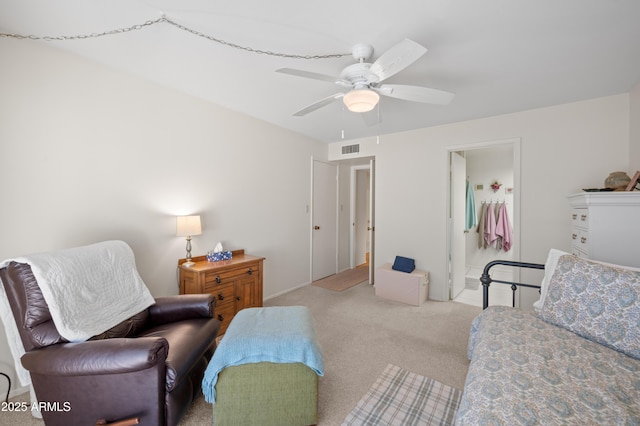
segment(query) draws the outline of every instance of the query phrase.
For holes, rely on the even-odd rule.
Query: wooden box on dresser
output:
[[[183,266],[185,259],[179,259],[179,280],[180,294],[193,294],[210,293],[216,297],[216,315],[221,323],[219,335],[224,334],[230,322],[236,313],[242,309],[249,307],[261,307],[263,303],[263,258],[244,254],[244,250],[234,250],[231,259],[217,262],[208,262],[205,256],[193,257],[195,265],[188,267]]]
[[[616,191],[614,192],[589,192],[571,195],[569,199],[572,210],[572,229],[571,233],[572,243],[572,253],[581,257],[599,261],[634,267],[640,267],[640,255],[638,250],[640,242],[640,191]]]

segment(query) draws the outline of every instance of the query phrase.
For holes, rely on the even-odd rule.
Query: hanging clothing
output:
[[[512,245],[513,240],[512,229],[508,215],[506,204],[502,203],[500,207],[496,227],[496,235],[500,236],[502,240],[502,248],[505,252],[509,251]]]
[[[486,220],[487,204],[483,201],[481,205],[480,211],[477,229],[478,235],[478,249],[486,248],[485,232],[486,224]]]
[[[496,202],[495,206],[494,211],[496,222],[496,227],[495,231],[496,235],[495,244],[495,248],[498,250],[502,250],[503,242],[503,240],[502,235],[497,232],[497,228],[498,220],[500,209],[501,204]]]
[[[496,232],[496,224],[495,209],[491,203],[487,208],[486,221],[484,235],[485,233],[486,246],[494,246],[497,238]]]
[[[469,180],[466,180],[466,207],[465,226],[465,230],[469,230],[473,228],[477,225],[477,215],[476,211],[475,198],[473,190]]]

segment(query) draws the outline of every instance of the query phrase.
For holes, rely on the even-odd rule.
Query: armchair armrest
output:
[[[169,346],[165,338],[157,337],[141,337],[139,338],[117,338],[76,343],[63,343],[28,352],[21,359],[23,366],[32,373],[51,376],[77,376],[86,375],[117,374],[143,370],[158,364],[164,365],[167,357]]]
[[[160,297],[156,298],[156,304],[149,307],[149,314],[151,323],[157,325],[195,318],[211,318],[214,316],[215,304],[215,297],[210,294],[190,294],[188,295],[183,295]]]

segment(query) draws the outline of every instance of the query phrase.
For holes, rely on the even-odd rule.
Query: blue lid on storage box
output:
[[[396,256],[392,269],[395,270],[408,273],[412,272],[415,268],[415,261],[416,260],[400,256]]]

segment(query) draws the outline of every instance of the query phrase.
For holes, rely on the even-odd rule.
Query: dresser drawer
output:
[[[587,228],[588,226],[589,213],[588,209],[582,208],[573,208],[572,211],[572,226],[574,227]]]
[[[572,247],[573,247],[583,252],[588,254],[589,252],[588,248],[589,244],[588,231],[585,229],[574,228],[572,230],[572,236],[571,234],[572,242]]]
[[[588,259],[588,255],[585,252],[581,251],[579,247],[573,246],[572,247],[572,253],[573,255],[583,259]]]
[[[216,306],[215,311],[215,316],[220,322],[220,330],[218,335],[223,335],[230,323],[234,316],[235,316],[236,310],[234,303],[228,303],[220,306]]]
[[[234,299],[235,287],[233,283],[223,284],[225,285],[220,284],[206,285],[205,288],[205,292],[214,295],[216,298],[216,307],[218,307],[228,303],[232,303]]]
[[[213,285],[218,284],[224,284],[232,281],[240,277],[253,274],[258,272],[259,268],[258,263],[243,266],[238,268],[225,270],[216,272],[207,272],[205,275],[205,286]]]
[[[244,254],[244,250],[235,250],[231,260],[216,262],[207,262],[205,256],[194,258],[195,264],[188,267],[182,266],[183,259],[179,260],[179,272],[180,294],[195,294],[206,293],[211,294],[216,298],[215,317],[222,322],[218,336],[223,335],[236,312],[245,308],[263,306],[263,264],[264,258]]]

